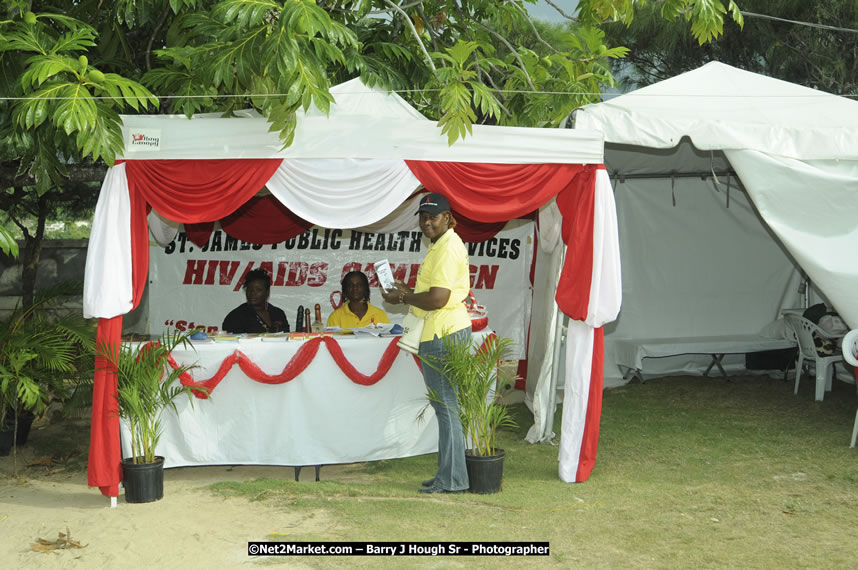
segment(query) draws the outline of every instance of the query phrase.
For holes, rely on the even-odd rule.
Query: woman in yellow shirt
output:
[[[377,324],[391,323],[385,311],[369,303],[370,291],[368,279],[365,274],[359,271],[351,271],[344,276],[342,282],[342,298],[346,301],[328,317],[327,327],[339,327],[343,329],[350,329],[361,328],[373,323]]]
[[[419,201],[419,228],[430,242],[430,246],[419,269],[414,291],[398,280],[395,287],[383,293],[386,302],[409,304],[413,313],[424,320],[418,353],[421,359],[431,361],[443,360],[445,353],[443,338],[448,337],[454,343],[470,343],[471,321],[463,301],[468,295],[470,284],[468,249],[453,229],[456,224],[446,198],[440,194],[430,192]],[[459,419],[456,393],[449,380],[442,372],[425,364],[422,369],[425,385],[437,395],[440,401],[431,401],[438,423],[439,433],[438,456],[438,469],[435,477],[423,482],[422,493],[459,493],[470,487],[465,461],[465,443],[463,430]]]

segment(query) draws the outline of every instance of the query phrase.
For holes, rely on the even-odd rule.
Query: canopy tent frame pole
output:
[[[687,172],[642,173],[634,174],[624,174],[617,172],[610,173],[611,180],[615,179],[623,182],[628,179],[639,179],[698,178],[705,180],[714,176],[719,177],[730,177],[739,179],[735,171],[731,169],[723,171],[709,171]]]
[[[561,347],[566,337],[565,331],[566,329],[566,323],[568,318],[562,311],[558,310],[555,324],[556,328],[555,337],[555,344],[553,348],[552,365],[552,369],[550,385],[550,397],[549,404],[546,416],[546,423],[547,431],[553,433],[554,415],[555,417],[557,402],[557,388],[559,376]]]
[[[554,433],[553,428],[557,402],[557,387],[559,375],[560,359],[561,350],[565,337],[564,333],[567,316],[557,307],[555,301],[555,323],[554,344],[552,352],[552,364],[550,380],[549,401],[547,412],[545,418],[545,428],[544,433]],[[566,247],[564,246],[561,254],[560,267],[562,267],[565,260],[566,251]]]

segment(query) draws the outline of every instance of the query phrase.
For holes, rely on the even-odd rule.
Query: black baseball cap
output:
[[[428,193],[421,198],[418,209],[415,215],[425,211],[433,215],[441,214],[439,213],[451,210],[448,200],[442,195],[438,193]]]

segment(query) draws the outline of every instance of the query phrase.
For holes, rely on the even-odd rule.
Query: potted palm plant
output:
[[[81,364],[90,360],[94,346],[94,325],[75,311],[62,311],[58,316],[52,306],[63,297],[80,293],[80,283],[62,283],[56,286],[37,292],[31,305],[27,307],[16,307],[7,319],[0,321],[0,454],[8,454],[4,444],[8,439],[13,455],[13,470],[17,471],[16,458],[17,444],[25,442],[29,426],[21,421],[32,421],[33,414],[40,412],[53,396],[62,396],[68,383],[80,374]]]
[[[459,417],[467,443],[466,460],[471,492],[484,494],[500,492],[503,472],[504,450],[497,447],[498,430],[502,428],[513,428],[517,426],[507,407],[497,393],[499,363],[507,357],[513,344],[512,339],[490,335],[479,347],[476,343],[456,341],[452,335],[443,338],[446,354],[445,358],[432,362],[424,358],[423,363],[442,371],[448,378],[456,393]],[[441,401],[430,391],[429,398],[434,401]]]
[[[163,497],[163,470],[164,458],[156,455],[156,448],[162,431],[161,416],[167,408],[176,409],[176,399],[185,394],[193,404],[192,392],[206,389],[181,384],[179,377],[194,367],[183,365],[171,366],[169,362],[170,353],[177,347],[190,345],[189,338],[195,331],[177,332],[165,333],[157,342],[137,343],[124,343],[119,346],[103,344],[98,347],[99,354],[117,374],[117,414],[126,425],[130,434],[131,456],[122,460],[123,481],[126,502],[139,503],[156,501]]]

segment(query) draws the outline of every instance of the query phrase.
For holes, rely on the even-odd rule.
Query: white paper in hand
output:
[[[387,259],[384,259],[374,263],[374,267],[381,287],[386,291],[394,288],[394,279],[390,265]]]

